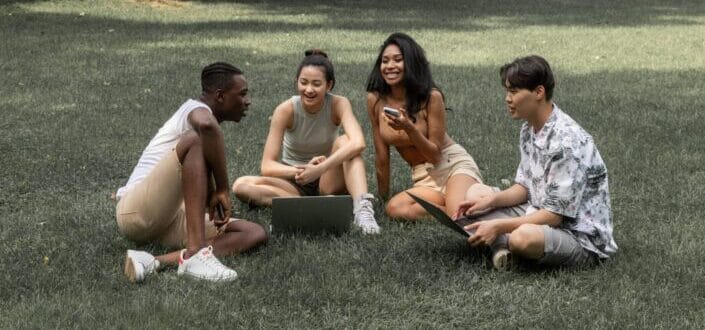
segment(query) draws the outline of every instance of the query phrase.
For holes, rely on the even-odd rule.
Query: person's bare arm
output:
[[[413,123],[404,109],[400,109],[403,115],[396,117],[386,116],[392,128],[397,129],[403,129],[406,133],[416,149],[426,158],[427,162],[434,164],[441,160],[441,148],[445,139],[446,134],[445,111],[445,105],[443,101],[441,93],[434,89],[430,94],[428,103],[426,107],[428,116],[427,118],[428,132],[428,137],[424,136]]]
[[[378,193],[382,198],[387,198],[389,194],[390,162],[390,154],[389,145],[384,142],[380,133],[380,124],[375,107],[378,101],[378,96],[373,93],[367,93],[367,105],[368,115],[371,122],[374,147],[375,151],[375,168],[377,181]]]
[[[293,179],[300,170],[293,166],[285,165],[278,161],[281,151],[285,130],[293,125],[293,106],[290,101],[285,101],[276,108],[272,117],[269,131],[263,153],[261,165],[261,175],[266,176],[288,179]]]
[[[215,199],[209,196],[209,213],[212,215],[218,203],[222,206],[225,217],[229,217],[231,210],[231,206],[229,194],[229,184],[226,164],[224,140],[222,131],[215,117],[205,108],[199,108],[190,112],[187,119],[201,140],[203,156],[212,174],[215,184]]]
[[[464,227],[465,230],[475,232],[468,239],[468,243],[473,246],[486,245],[491,245],[500,234],[510,233],[523,224],[548,225],[552,227],[557,227],[564,218],[560,215],[544,209],[540,209],[528,215],[518,217],[499,219],[488,220],[476,222]]]
[[[344,162],[360,154],[365,147],[365,142],[362,130],[353,113],[351,104],[347,98],[339,96],[335,96],[332,104],[333,118],[330,120],[339,121],[350,141],[344,145],[327,157],[320,157],[321,161],[315,161],[303,166],[297,166],[304,170],[297,177],[297,182],[301,180],[300,184],[304,184],[312,181],[318,178],[329,169],[339,166]]]
[[[476,199],[469,199],[464,201],[460,204],[455,216],[455,219],[463,215],[472,215],[479,212],[484,212],[488,210],[503,207],[508,207],[522,204],[528,200],[528,190],[523,186],[519,184],[515,184],[510,187],[502,191],[486,195]]]

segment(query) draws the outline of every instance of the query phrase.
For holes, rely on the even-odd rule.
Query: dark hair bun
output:
[[[305,55],[306,57],[316,55],[324,56],[322,57],[328,58],[328,56],[325,52],[318,48],[314,48],[305,51]]]

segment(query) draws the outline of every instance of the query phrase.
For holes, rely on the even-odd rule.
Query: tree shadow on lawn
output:
[[[226,21],[187,23],[156,23],[93,17],[75,17],[69,14],[15,13],[23,16],[26,24],[37,24],[54,27],[60,27],[72,19],[88,25],[86,31],[95,31],[91,27],[126,26],[135,31],[155,31],[155,37],[171,31],[187,31],[191,33],[212,33],[217,30],[239,33],[250,32],[294,32],[306,29],[345,29],[375,32],[405,31],[427,29],[464,32],[489,30],[497,28],[520,28],[538,26],[635,27],[635,26],[700,25],[699,19],[705,16],[705,4],[688,4],[676,3],[672,5],[658,1],[632,1],[616,2],[605,0],[587,2],[575,1],[551,1],[535,3],[516,0],[498,5],[496,1],[484,0],[471,3],[459,1],[442,5],[430,5],[425,0],[383,2],[367,0],[362,2],[344,1],[332,4],[315,1],[278,1],[263,3],[259,1],[242,1],[268,17],[287,16],[301,16],[300,20],[294,23],[265,20],[240,20],[236,18]],[[326,15],[326,22],[311,22],[305,15]],[[197,1],[203,3],[229,3],[229,1]],[[181,10],[190,10],[187,4]],[[19,3],[33,2],[28,0]],[[76,29],[71,26],[72,32]]]
[[[122,247],[129,243],[120,238],[114,220],[114,206],[107,199],[110,191],[126,180],[143,147],[180,101],[195,94],[196,82],[180,81],[185,77],[196,77],[200,67],[192,64],[204,57],[218,58],[227,55],[252,61],[247,74],[253,85],[254,112],[242,124],[225,128],[229,142],[260,149],[242,151],[247,157],[229,156],[229,169],[258,168],[269,116],[274,105],[293,93],[293,77],[272,82],[270,76],[285,70],[287,78],[301,57],[284,58],[265,54],[252,55],[246,48],[221,46],[197,51],[184,48],[154,49],[145,52],[162,61],[141,67],[143,54],[86,52],[74,49],[81,45],[69,38],[67,47],[38,57],[36,62],[17,61],[15,66],[1,67],[10,77],[3,83],[13,85],[4,91],[11,97],[28,90],[16,87],[18,75],[31,77],[44,84],[30,92],[36,107],[3,108],[3,113],[20,112],[24,116],[10,117],[4,124],[8,133],[0,138],[0,166],[4,178],[11,178],[0,194],[4,218],[16,220],[2,225],[10,229],[1,244],[9,249],[0,269],[32,256],[33,263],[44,255],[55,256],[90,243]],[[701,95],[705,70],[629,70],[571,74],[555,66],[559,82],[555,101],[593,135],[610,171],[617,242],[625,251],[617,265],[633,272],[646,270],[627,266],[638,257],[644,266],[659,265],[660,255],[630,255],[628,251],[645,244],[622,233],[627,230],[646,230],[639,224],[661,207],[670,207],[674,196],[701,170],[705,150],[701,138],[705,104]],[[497,184],[501,178],[512,178],[518,161],[517,145],[518,125],[507,117],[502,102],[496,67],[435,65],[431,59],[434,71],[454,111],[448,114],[450,135],[470,150],[490,184]],[[116,48],[167,38],[172,32],[194,34],[194,30],[182,31],[180,25],[90,18],[77,19],[83,32],[118,25],[128,30],[135,29],[134,40],[125,35],[115,39]],[[77,30],[70,16],[49,14],[17,14],[15,18],[0,23],[21,36],[65,35]],[[364,111],[364,82],[372,64],[336,64],[340,79],[336,92],[350,96],[369,142],[369,124]],[[58,285],[52,275],[75,272],[79,266],[67,260],[68,265],[54,264],[51,273],[36,267],[20,278],[8,277],[6,293],[19,286],[29,295],[37,286],[48,291],[70,288],[75,282],[64,279]],[[463,242],[438,244],[432,236],[419,244],[435,246],[421,253],[422,265],[434,265],[435,258],[447,256],[451,263],[481,263],[482,257],[467,252]],[[41,59],[59,58],[68,68],[54,68],[63,75],[71,73],[76,61],[101,57],[75,85],[61,84],[61,77],[47,78]],[[46,106],[67,95],[77,101],[80,111],[48,114]],[[680,201],[692,206],[686,210],[691,217],[704,217],[703,210],[694,207],[705,186],[696,184]],[[145,97],[149,109],[136,109],[131,102],[144,86],[144,81],[163,88],[159,93]],[[222,36],[232,27],[227,23],[198,23],[195,32],[215,30]],[[120,261],[125,250],[100,251],[87,257]],[[408,167],[393,168],[395,182],[408,181]],[[12,43],[34,42],[41,46],[42,39],[19,38]],[[103,87],[105,75],[123,82]],[[81,32],[96,42],[106,36]],[[370,170],[372,149],[368,143],[366,163]],[[35,227],[36,219],[46,219],[48,225]],[[98,202],[85,203],[92,198],[106,198]],[[390,250],[387,257],[393,258],[397,252]],[[112,103],[119,104],[114,108],[104,107]],[[369,188],[376,190],[373,178]],[[92,242],[90,237],[104,237]],[[94,269],[89,275],[99,277]],[[105,69],[102,65],[118,64]],[[264,22],[257,29],[266,29]]]
[[[341,28],[366,30],[375,26],[387,28],[392,27],[397,30],[440,29],[451,31],[469,31],[490,28],[483,20],[489,18],[503,24],[510,23],[513,28],[548,25],[569,26],[619,26],[690,25],[701,24],[691,20],[705,15],[705,5],[692,3],[688,4],[675,1],[671,4],[663,1],[640,1],[636,0],[616,2],[607,0],[589,1],[557,1],[529,2],[518,0],[498,2],[490,0],[447,2],[432,4],[427,1],[419,0],[406,1],[400,0],[379,2],[374,0],[354,1],[339,1],[324,3],[317,1],[293,1],[279,0],[263,2],[256,0],[246,0],[240,2],[268,12],[279,12],[291,15],[302,15],[301,21],[305,21],[305,14],[325,14],[333,24]],[[222,0],[196,0],[201,3],[228,3]]]

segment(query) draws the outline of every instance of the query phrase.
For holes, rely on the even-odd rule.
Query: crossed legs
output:
[[[260,206],[271,206],[272,198],[279,197],[293,197],[301,195],[297,188],[289,181],[281,178],[258,176],[244,176],[235,180],[232,188],[237,198],[244,202]],[[364,162],[360,154],[359,154],[344,162],[341,166],[329,170],[320,177],[319,186],[319,191],[321,195],[350,193],[353,197],[357,197],[367,192],[367,181]],[[341,135],[336,140],[333,146],[332,153],[350,141],[346,135]]]
[[[392,218],[396,219],[414,221],[425,217],[429,214],[405,192],[409,192],[443,208],[446,214],[452,217],[457,210],[460,204],[464,199],[469,188],[476,186],[477,181],[469,175],[463,174],[450,176],[446,184],[445,194],[430,187],[415,187],[397,194],[390,199],[385,208],[385,212]]]

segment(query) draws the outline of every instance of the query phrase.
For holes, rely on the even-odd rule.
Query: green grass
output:
[[[705,4],[692,1],[449,1],[430,7],[423,1],[283,1],[199,2],[77,1],[5,1],[0,7],[0,178],[0,328],[134,327],[341,328],[393,327],[698,328],[705,326],[704,222],[705,154],[702,129],[705,116]],[[518,160],[518,122],[510,121],[504,108],[497,67],[521,55],[542,54],[552,63],[557,79],[556,102],[593,134],[609,169],[618,253],[614,259],[594,269],[498,273],[491,270],[486,257],[468,248],[461,239],[434,223],[400,224],[380,216],[383,235],[368,237],[353,233],[336,238],[273,237],[267,246],[249,254],[223,259],[241,275],[235,283],[216,285],[180,279],[172,269],[158,274],[142,285],[130,285],[122,274],[123,251],[136,246],[118,235],[110,193],[125,182],[145,145],[159,127],[186,98],[198,95],[200,69],[210,62],[226,59],[245,70],[254,103],[242,124],[224,124],[231,181],[240,175],[257,174],[271,110],[294,92],[294,70],[306,48],[321,47],[330,53],[338,74],[335,92],[349,97],[371,145],[363,89],[379,45],[390,32],[407,31],[426,49],[435,77],[454,111],[448,114],[449,133],[472,153],[490,185],[513,176]],[[392,189],[398,192],[410,184],[408,168],[394,153]],[[250,210],[238,203],[239,215],[267,226],[270,210]],[[372,173],[372,147],[365,151],[368,173]],[[370,187],[376,192],[374,177],[369,174]],[[147,246],[148,251],[163,252],[162,248]]]

